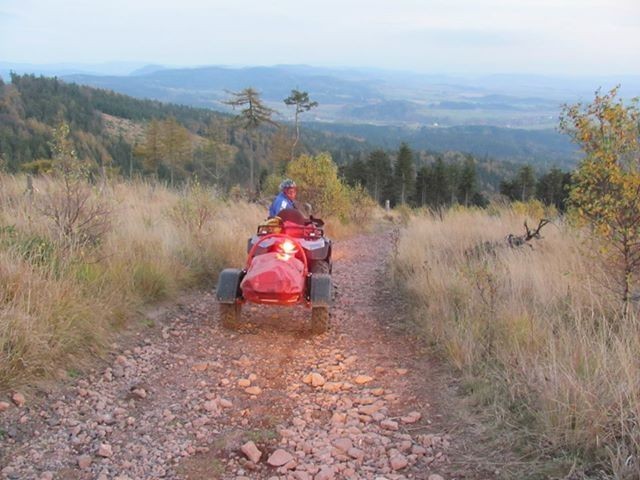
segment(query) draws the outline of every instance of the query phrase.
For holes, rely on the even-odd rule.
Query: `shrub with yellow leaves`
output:
[[[618,86],[605,95],[596,92],[595,102],[585,106],[580,104],[564,107],[560,128],[579,144],[586,155],[574,176],[575,184],[570,195],[570,207],[573,215],[579,221],[591,225],[594,233],[601,243],[600,252],[607,265],[612,267],[616,291],[622,300],[624,313],[628,313],[640,271],[640,112],[637,98],[627,104],[617,97],[618,91]]]

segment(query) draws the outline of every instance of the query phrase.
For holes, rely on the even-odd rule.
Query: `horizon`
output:
[[[338,71],[343,70],[347,71],[376,72],[422,76],[438,76],[468,78],[479,77],[498,77],[502,76],[557,79],[570,79],[574,78],[589,79],[620,77],[640,78],[640,73],[627,72],[599,73],[570,72],[566,73],[548,73],[508,71],[484,71],[472,72],[450,71],[422,71],[403,68],[389,68],[371,65],[321,64],[300,63],[254,64],[165,64],[149,61],[129,61],[111,60],[96,62],[76,62],[72,61],[56,62],[18,62],[10,61],[0,58],[0,69],[15,67],[40,70],[44,72],[51,71],[58,71],[66,69],[93,74],[119,76],[128,76],[143,68],[152,67],[169,70],[193,70],[211,68],[220,68],[234,70],[261,68],[285,68],[302,67]],[[26,70],[15,72],[21,74],[33,72]],[[108,71],[117,71],[120,73],[104,73]]]
[[[86,4],[80,0],[7,0],[0,8],[0,58],[3,62],[40,65],[61,64],[101,65],[115,63],[155,64],[180,68],[197,68],[203,66],[226,66],[231,68],[284,65],[310,65],[327,68],[377,69],[422,74],[463,75],[619,76],[640,75],[640,65],[636,60],[640,45],[640,4],[632,0],[565,0],[561,2],[526,0],[515,6],[500,0],[442,2],[438,0],[420,2],[401,0],[391,8],[381,0],[366,2],[359,0],[344,5],[336,0],[329,0],[322,9],[299,13],[305,9],[292,0],[279,0],[268,6],[249,0],[230,5],[219,1],[185,0],[178,5],[168,1],[141,1],[131,5],[123,0]]]

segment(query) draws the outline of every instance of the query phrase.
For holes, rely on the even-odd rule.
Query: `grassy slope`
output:
[[[469,255],[470,249],[484,241],[496,241],[504,245],[503,236],[511,232],[520,234],[527,211],[502,210],[491,212],[461,210],[448,212],[443,220],[429,216],[416,217],[400,234],[393,272],[414,305],[416,327],[440,354],[449,360],[466,378],[469,391],[483,405],[492,404],[508,423],[515,424],[530,459],[537,459],[539,469],[548,469],[562,455],[575,456],[587,471],[603,464],[619,478],[639,478],[640,466],[627,458],[636,458],[640,450],[640,436],[636,422],[640,415],[640,365],[636,359],[640,347],[640,325],[636,316],[622,321],[615,316],[616,301],[609,290],[606,272],[600,269],[594,255],[585,249],[579,232],[560,222],[547,227],[534,249],[513,250],[499,246],[493,254],[484,253]],[[553,474],[565,475],[572,466],[570,461]]]
[[[102,193],[94,192],[92,200],[109,206],[111,226],[98,246],[78,248],[61,245],[53,220],[43,215],[44,203],[50,199],[49,192],[59,189],[58,183],[36,178],[34,199],[24,193],[26,182],[24,177],[0,176],[0,284],[7,286],[0,293],[0,389],[36,377],[47,376],[62,368],[73,368],[107,341],[110,332],[132,319],[141,304],[171,297],[186,287],[214,285],[218,271],[224,266],[243,264],[246,239],[264,214],[261,208],[242,202],[226,203],[208,190],[201,189],[179,192],[146,183],[116,183]]]

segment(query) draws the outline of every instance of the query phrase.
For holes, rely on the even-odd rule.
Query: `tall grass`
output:
[[[510,249],[500,245],[491,250],[474,248],[486,241],[502,245],[505,234],[522,232],[523,215],[507,208],[490,214],[482,211],[451,210],[441,218],[426,214],[416,217],[399,233],[393,266],[394,277],[405,290],[415,307],[415,325],[432,346],[462,372],[470,388],[482,401],[496,405],[519,429],[537,451],[568,452],[589,466],[602,465],[617,478],[640,478],[640,429],[640,324],[637,314],[624,318],[618,315],[618,300],[607,287],[607,278],[578,232],[559,221],[544,228],[543,239],[534,243],[534,248]]]
[[[264,216],[262,209],[244,202],[226,202],[212,190],[197,186],[178,191],[147,183],[114,183],[93,192],[91,201],[109,204],[111,228],[96,242],[70,247],[61,243],[51,219],[46,216],[42,203],[50,198],[43,194],[50,186],[50,180],[35,179],[33,193],[26,192],[26,178],[0,174],[0,388],[6,388],[35,377],[53,374],[71,365],[77,367],[88,354],[96,352],[116,328],[125,324],[142,304],[173,296],[182,289],[197,286],[213,286],[220,269],[225,266],[242,265],[245,259],[246,239]]]

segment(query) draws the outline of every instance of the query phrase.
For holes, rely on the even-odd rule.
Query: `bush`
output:
[[[302,155],[288,164],[286,172],[286,176],[293,179],[298,187],[298,201],[310,203],[315,216],[347,218],[349,213],[349,195],[347,189],[338,177],[338,170],[329,153],[323,153],[315,156]]]
[[[360,225],[365,225],[371,222],[373,213],[377,206],[376,202],[372,199],[366,190],[361,185],[357,185],[354,187],[348,189],[349,204],[350,204],[348,217],[350,221]]]

